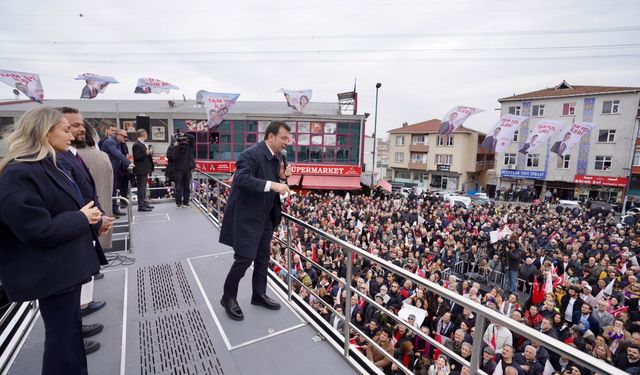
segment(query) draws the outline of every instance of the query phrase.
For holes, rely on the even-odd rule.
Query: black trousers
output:
[[[188,204],[190,200],[190,192],[192,180],[192,175],[191,170],[186,170],[182,171],[174,171],[175,183],[175,196],[176,204],[180,205],[184,204]]]
[[[270,246],[273,235],[273,228],[270,220],[268,220],[266,225],[263,229],[262,236],[258,246],[256,258],[252,259],[240,256],[236,253],[234,262],[225,280],[223,296],[227,298],[237,298],[239,282],[253,261],[254,267],[252,279],[252,285],[253,295],[257,296],[266,294],[268,265],[270,257]]]
[[[77,285],[62,292],[39,300],[39,305],[45,328],[45,343],[42,372],[43,375],[56,375],[60,374],[77,375],[88,375],[86,356],[82,334],[82,324],[80,306],[81,285]]]
[[[136,174],[136,186],[137,190],[138,208],[143,207],[149,204],[149,203],[146,197],[147,184],[147,180],[148,174]]]

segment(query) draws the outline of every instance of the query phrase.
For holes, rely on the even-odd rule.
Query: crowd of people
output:
[[[438,197],[427,194],[405,198],[386,194],[345,196],[329,192],[293,195],[285,206],[287,212],[334,236],[387,261],[504,314],[517,321],[630,373],[640,372],[640,328],[638,264],[640,226],[620,224],[614,215],[593,214],[585,207],[581,212],[557,210],[544,204],[519,206],[508,203],[463,208],[451,206]],[[590,374],[587,370],[534,342],[498,326],[476,327],[474,313],[360,256],[354,257],[352,280],[346,280],[346,254],[335,245],[299,227],[293,231],[293,243],[299,253],[293,256],[292,273],[299,294],[338,331],[342,329],[341,319],[345,306],[345,283],[349,282],[356,289],[394,313],[413,307],[421,309],[422,314],[410,314],[405,322],[399,324],[359,295],[353,295],[348,317],[357,328],[352,343],[387,373],[401,373],[396,365],[361,337],[366,335],[416,374],[443,374],[466,373],[468,369],[440,354],[440,350],[405,327],[411,325],[445,345],[463,358],[469,359],[472,338],[476,329],[484,331],[484,356],[480,367],[486,372],[528,374],[557,373]],[[285,247],[274,240],[272,244],[273,268],[284,280],[287,276]],[[487,283],[486,273],[502,271],[508,280],[503,287]],[[215,193],[200,186],[201,197],[215,204]],[[511,234],[492,242],[491,232],[503,232]],[[325,273],[309,259],[329,271]],[[462,265],[463,273],[452,273]]]

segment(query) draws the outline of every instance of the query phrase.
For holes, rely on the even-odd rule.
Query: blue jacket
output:
[[[263,140],[241,153],[236,163],[236,171],[234,175],[229,198],[225,210],[220,235],[220,242],[233,247],[236,254],[246,258],[255,259],[260,241],[262,237],[267,220],[270,220],[272,228],[276,228],[281,220],[281,202],[278,194],[274,192],[264,192],[265,185],[267,180],[275,182],[279,181],[278,175],[280,166],[280,159],[272,154]]]
[[[123,154],[122,148],[114,136],[112,137],[106,138],[102,144],[101,150],[105,152],[109,157],[112,164],[112,168],[114,172],[114,175],[119,174],[127,169],[131,162],[127,159],[127,155]]]
[[[99,265],[92,241],[92,231],[86,217],[79,209],[83,206],[82,198],[69,179],[55,167],[51,159],[45,159],[39,162],[14,162],[7,166],[0,176],[0,250],[0,280],[11,301],[27,301],[49,296],[86,281],[99,271]]]

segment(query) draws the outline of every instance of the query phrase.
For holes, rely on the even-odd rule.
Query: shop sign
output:
[[[616,187],[626,187],[627,183],[627,177],[612,177],[606,176],[584,175],[575,175],[574,179],[574,183],[578,184],[589,185],[603,186]]]
[[[544,180],[546,177],[546,171],[539,171],[523,170],[505,169],[501,169],[501,177],[515,178],[522,179],[531,179]]]

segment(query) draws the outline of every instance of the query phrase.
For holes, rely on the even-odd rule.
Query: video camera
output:
[[[174,142],[178,143],[177,147],[185,146],[189,143],[189,139],[186,134],[183,133],[181,129],[177,129],[175,134],[173,136]]]

